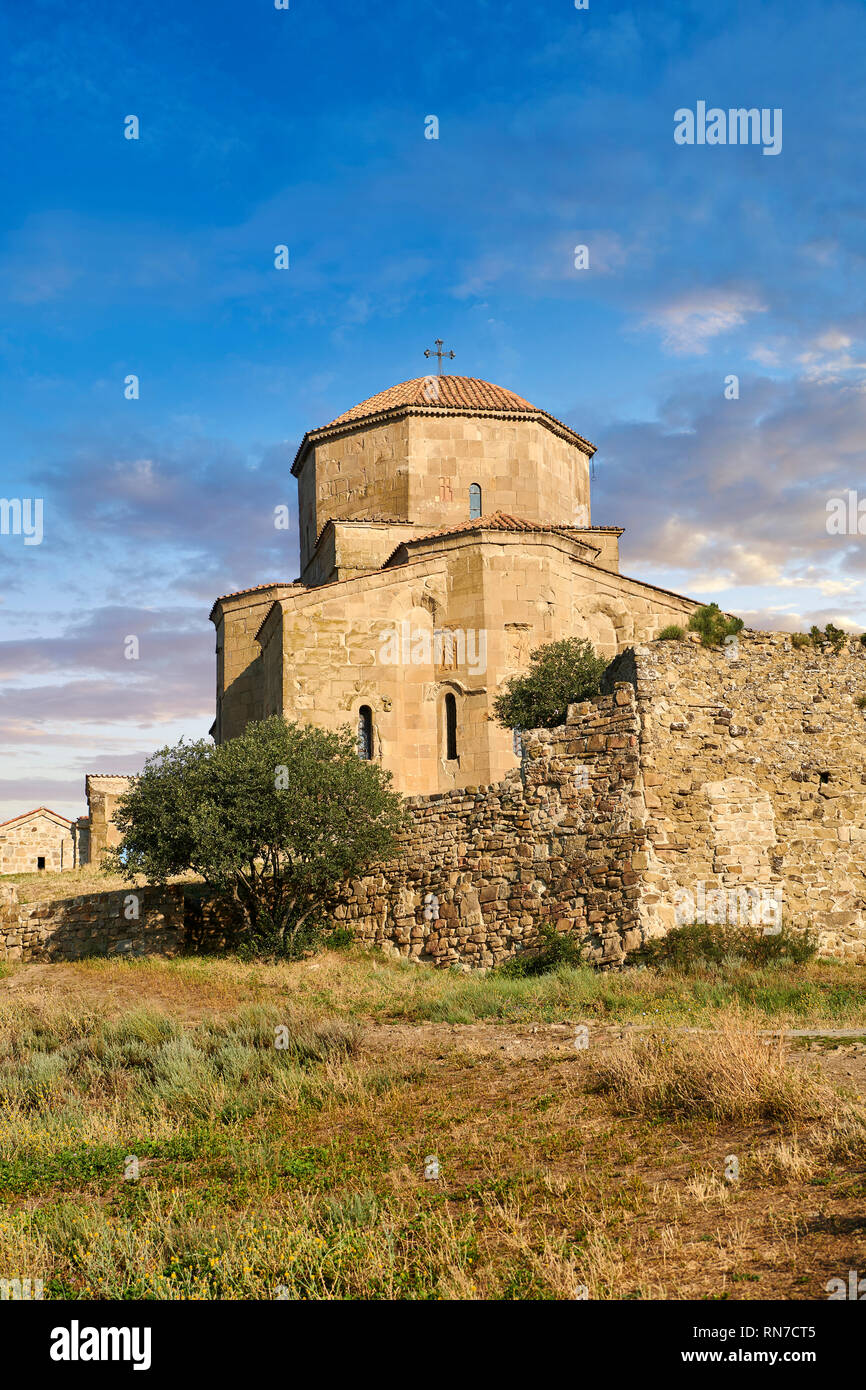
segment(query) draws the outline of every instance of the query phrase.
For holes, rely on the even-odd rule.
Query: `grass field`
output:
[[[605,975],[578,968],[527,979],[457,975],[352,952],[329,953],[282,966],[200,958],[9,966],[0,982],[0,1276],[42,1279],[51,1298],[538,1299],[826,1298],[826,1280],[866,1266],[866,1005],[862,969],[824,960],[747,969],[734,959],[698,971],[632,970]],[[864,1036],[785,1043],[767,1029],[862,1030]]]

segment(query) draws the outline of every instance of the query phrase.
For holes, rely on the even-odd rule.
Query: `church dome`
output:
[[[427,407],[431,409],[454,408],[473,411],[518,412],[540,413],[535,406],[514,392],[480,379],[453,375],[428,375],[401,383],[382,391],[353,407],[330,422],[330,426],[351,422],[402,406]]]
[[[405,414],[460,415],[535,421],[591,456],[596,447],[568,426],[513,391],[478,378],[430,374],[394,385],[352,407],[329,422],[305,433],[291,470],[296,477],[308,448],[322,441],[352,430],[367,423],[378,424]]]

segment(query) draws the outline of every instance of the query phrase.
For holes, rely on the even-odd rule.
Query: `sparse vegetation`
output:
[[[866,694],[861,694],[855,698],[854,702],[856,707],[861,710],[866,710]]]
[[[661,629],[656,640],[667,641],[682,640],[685,636],[685,631],[680,625],[674,624],[670,624]]]
[[[0,982],[0,1268],[43,1279],[50,1299],[571,1300],[582,1283],[592,1299],[759,1297],[821,1298],[828,1270],[849,1268],[851,1219],[861,1220],[866,1127],[861,1104],[845,1097],[748,1021],[814,1011],[826,1022],[866,1017],[857,968],[826,961],[782,961],[746,970],[729,960],[683,972],[642,968],[604,976],[580,966],[528,977],[460,976],[374,955],[324,953],[313,960],[252,964],[229,958],[97,960],[53,967],[48,1001],[30,966],[11,967],[14,994]],[[590,1047],[576,1052],[563,1019],[588,1019]],[[619,1016],[653,1023],[621,1041],[605,1024]],[[654,1021],[662,1015],[711,1027],[713,1033],[676,1033]],[[468,1029],[410,1019],[494,1019]],[[729,1154],[740,1155],[740,1182],[724,1181]],[[439,1178],[423,1176],[428,1154],[438,1156]],[[823,1221],[812,1220],[818,1185]],[[751,998],[735,991],[749,978]]]
[[[581,947],[569,934],[558,932],[552,923],[546,923],[539,926],[540,943],[511,958],[498,968],[498,974],[510,978],[528,978],[534,976],[548,974],[562,967],[578,967],[584,963],[584,953]]]
[[[810,637],[814,645],[822,650],[829,648],[835,653],[839,653],[848,643],[848,634],[843,630],[828,622],[823,631],[814,625],[810,630]]]
[[[565,722],[568,705],[586,700],[599,693],[602,676],[608,663],[596,655],[591,644],[584,639],[571,638],[543,645],[531,652],[529,669],[524,675],[506,680],[504,690],[493,702],[496,718],[503,727],[524,729],[555,727]]]
[[[699,607],[689,618],[689,630],[699,633],[702,646],[709,648],[722,646],[726,638],[738,634],[744,627],[743,620],[737,617],[730,617],[723,613],[716,602]]]
[[[823,652],[828,650],[838,655],[845,647],[849,639],[849,634],[829,622],[823,630],[816,625],[812,626],[809,633],[793,633],[791,639],[792,645],[795,649],[800,650],[809,647]]]
[[[779,931],[765,933],[758,928],[695,922],[674,927],[665,934],[646,943],[634,956],[634,960],[657,967],[688,971],[710,964],[720,965],[727,959],[741,961],[749,965],[764,965],[776,962],[806,963],[817,955],[818,942],[811,930],[793,931],[783,924]]]
[[[832,1088],[795,1072],[786,1063],[780,1045],[771,1046],[756,1031],[728,1025],[717,1035],[697,1037],[665,1032],[637,1039],[631,1048],[590,1063],[590,1085],[597,1091],[611,1096],[621,1112],[674,1119],[685,1116],[721,1121],[750,1122],[768,1120],[790,1124],[831,1118],[839,1109],[838,1097]]]

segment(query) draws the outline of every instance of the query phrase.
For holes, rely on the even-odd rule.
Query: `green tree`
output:
[[[164,884],[169,877],[191,871],[199,875],[209,887],[232,898],[243,915],[250,946],[276,954],[295,955],[314,938],[324,919],[328,898],[335,885],[389,852],[403,821],[402,799],[391,789],[391,774],[357,756],[357,744],[348,729],[334,732],[289,723],[277,716],[249,725],[240,736],[215,747],[208,741],[185,742],[158,750],[118,804],[115,820],[123,840],[106,859],[107,867],[132,878],[141,873],[151,883]]]
[[[743,619],[736,617],[729,617],[721,611],[716,602],[699,607],[689,618],[689,629],[700,634],[703,647],[715,647],[723,645],[725,638],[739,633],[744,627]]]
[[[816,624],[812,626],[809,634],[812,644],[821,650],[828,646],[837,654],[847,645],[848,635],[845,631],[835,626],[832,622],[828,622],[823,632]]]
[[[543,645],[531,652],[529,669],[524,675],[510,678],[501,694],[493,702],[494,714],[503,727],[526,729],[541,727],[555,727],[565,721],[568,705],[585,700],[598,693],[607,662],[597,656],[588,640],[571,638]]]

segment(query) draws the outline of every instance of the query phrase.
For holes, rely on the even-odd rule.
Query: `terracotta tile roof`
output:
[[[447,375],[420,377],[392,386],[356,405],[326,424],[304,434],[291,470],[296,477],[303,456],[309,443],[362,421],[406,410],[445,414],[461,413],[500,416],[524,415],[540,420],[559,434],[594,454],[596,447],[562,422],[510,390],[477,378]],[[431,381],[436,383],[435,397],[431,398]]]
[[[567,523],[554,524],[534,522],[509,515],[500,511],[460,523],[452,526],[410,537],[402,541],[389,556],[382,568],[387,566],[401,548],[415,545],[431,540],[464,533],[478,532],[484,530],[515,532],[552,533],[568,535],[569,532],[584,531],[588,528],[571,526]],[[580,542],[597,553],[599,547],[592,546],[590,542]]]
[[[52,816],[70,826],[74,822],[58,813],[57,813],[46,807],[41,806],[29,811],[18,815],[0,823],[0,830],[4,827],[38,814],[45,813]]]
[[[370,524],[411,525],[415,524],[402,517],[391,515],[372,515],[368,516],[338,517],[328,518],[322,529],[324,530],[326,525],[347,524]]]
[[[440,377],[419,377],[396,385],[376,394],[335,418],[327,427],[366,417],[399,406],[410,405],[434,408],[451,407],[474,410],[537,412],[537,408],[520,396],[505,388],[476,378],[444,375]]]
[[[214,602],[209,616],[212,617],[214,611],[218,603],[231,598],[257,592],[257,591],[280,587],[290,588],[296,581],[272,581],[261,584],[252,586],[217,597]]]

